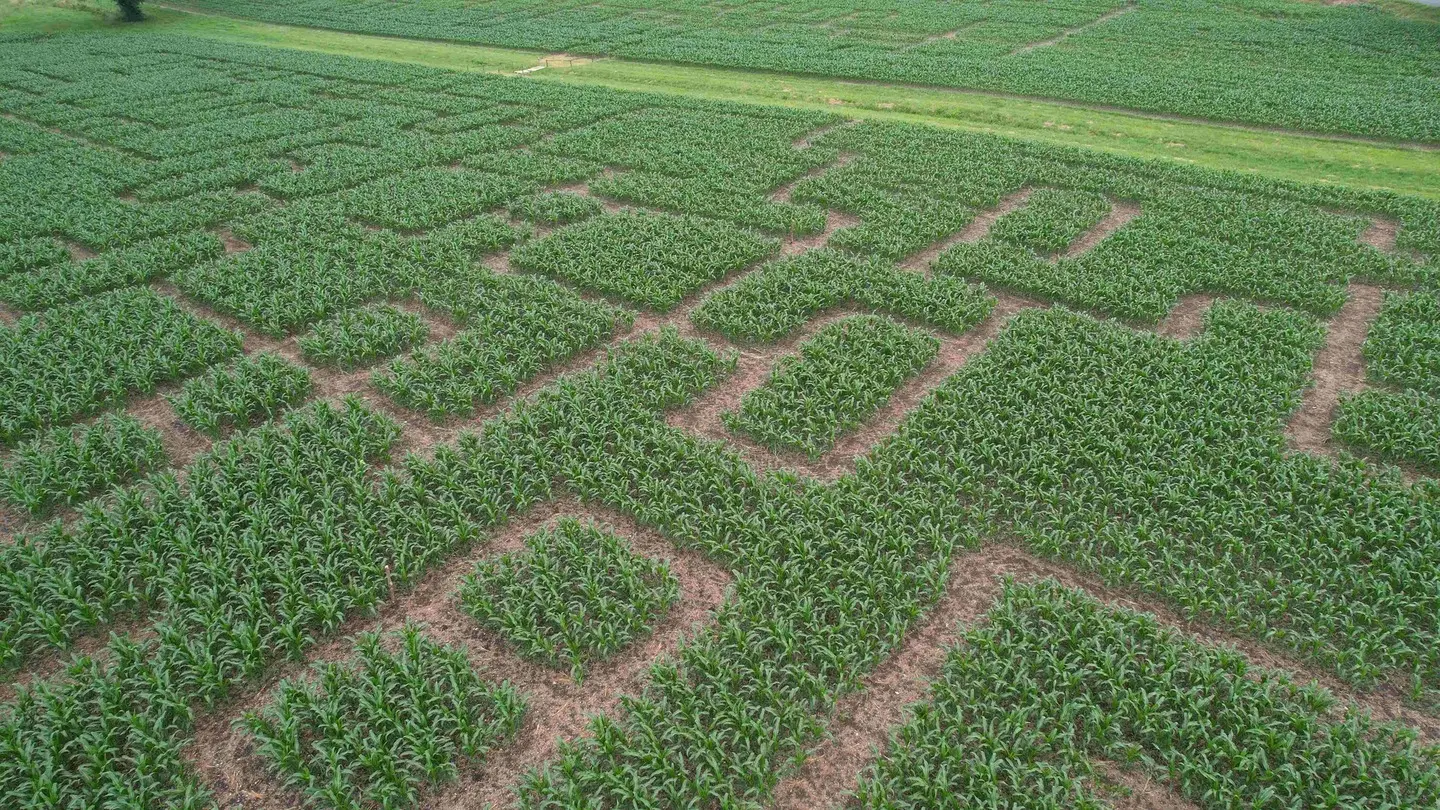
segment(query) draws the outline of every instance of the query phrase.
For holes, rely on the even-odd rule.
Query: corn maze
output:
[[[1102,807],[1427,808],[1440,800],[1440,202],[1376,191],[1290,183],[963,133],[188,39],[70,35],[5,41],[0,51],[0,647],[0,803],[7,807],[177,808]]]

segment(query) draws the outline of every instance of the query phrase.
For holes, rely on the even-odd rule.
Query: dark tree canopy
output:
[[[145,19],[140,7],[141,0],[116,0],[121,10],[122,19],[126,21],[137,21]]]

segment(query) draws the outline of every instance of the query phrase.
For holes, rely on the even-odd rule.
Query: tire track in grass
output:
[[[831,719],[829,737],[810,748],[803,762],[777,785],[772,805],[777,810],[808,810],[841,806],[857,786],[860,775],[888,746],[890,733],[910,717],[909,707],[928,698],[930,684],[939,674],[946,656],[966,631],[980,624],[1000,594],[1003,577],[1012,577],[1022,582],[1050,578],[1069,588],[1080,590],[1110,607],[1151,614],[1160,624],[1188,639],[1208,645],[1231,647],[1256,667],[1284,673],[1297,683],[1316,683],[1337,697],[1336,718],[1355,708],[1379,720],[1401,722],[1414,728],[1426,744],[1440,743],[1440,720],[1406,706],[1398,690],[1382,689],[1362,693],[1327,674],[1252,641],[1184,618],[1149,595],[1107,586],[1094,577],[1004,542],[957,556],[951,563],[950,580],[944,594],[908,633],[893,654],[865,680],[863,689],[840,698]],[[1099,759],[1099,770],[1133,794],[1116,807],[1189,808],[1197,806],[1146,774],[1126,770]]]
[[[236,699],[201,719],[187,755],[222,808],[243,807],[258,810],[278,810],[301,805],[299,793],[285,789],[270,775],[247,733],[233,724],[248,711],[258,711],[270,703],[281,680],[309,677],[315,663],[349,660],[355,633],[397,631],[408,621],[422,624],[425,634],[435,642],[465,647],[473,668],[489,681],[509,681],[523,693],[528,707],[518,736],[497,746],[481,763],[458,762],[459,778],[430,792],[423,803],[433,808],[513,805],[513,788],[526,771],[555,757],[561,740],[584,735],[590,717],[616,713],[623,695],[637,694],[648,680],[649,667],[673,654],[680,644],[700,631],[725,599],[734,577],[697,552],[678,548],[663,536],[616,511],[565,495],[516,515],[470,549],[431,571],[410,591],[391,598],[374,618],[353,621],[311,650],[305,663],[287,662]],[[591,664],[583,684],[576,685],[566,673],[521,659],[498,635],[484,629],[461,609],[457,593],[465,577],[483,560],[522,550],[525,537],[567,516],[592,521],[613,530],[640,556],[666,560],[681,585],[681,599],[654,625],[653,632],[610,659]]]

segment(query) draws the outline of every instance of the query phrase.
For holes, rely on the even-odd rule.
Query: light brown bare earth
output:
[[[1104,240],[1141,214],[1141,206],[1131,201],[1120,200],[1112,202],[1111,212],[1096,225],[1075,241],[1061,254],[1061,258],[1073,259],[1093,249]]]
[[[1289,445],[1293,450],[1328,455],[1334,454],[1331,431],[1339,398],[1342,393],[1357,392],[1365,388],[1366,370],[1361,348],[1371,324],[1379,314],[1383,300],[1383,290],[1369,285],[1352,283],[1348,288],[1349,297],[1345,305],[1327,324],[1325,344],[1315,357],[1312,374],[1313,386],[1305,391],[1300,406],[1289,421],[1286,432]]]
[[[1359,235],[1359,241],[1385,252],[1395,252],[1399,229],[1399,222],[1393,218],[1376,216],[1371,216],[1371,224]]]
[[[221,240],[226,254],[234,254],[250,250],[253,246],[244,240],[236,236],[227,228],[222,227],[214,230],[215,235]]]
[[[860,121],[853,119],[847,119],[836,123],[824,125],[808,133],[804,136],[792,142],[794,148],[802,150],[812,148],[815,142],[836,131],[850,127],[859,125]]]
[[[1341,702],[1337,717],[1350,706],[1383,721],[1397,721],[1415,728],[1425,742],[1440,741],[1440,720],[1408,707],[1399,693],[1388,688],[1361,694],[1332,676],[1245,638],[1230,635],[1209,625],[1188,621],[1151,597],[1106,586],[1097,579],[1008,544],[994,544],[972,553],[961,553],[951,564],[951,579],[943,596],[905,637],[895,654],[866,679],[863,689],[839,700],[830,725],[830,737],[810,748],[803,762],[776,787],[773,805],[778,810],[806,810],[841,806],[857,786],[859,776],[888,745],[890,733],[910,717],[909,707],[927,697],[930,683],[938,676],[946,654],[966,631],[977,626],[997,599],[1005,576],[1022,582],[1050,578],[1069,588],[1079,589],[1110,606],[1151,614],[1162,624],[1205,645],[1232,647],[1257,668],[1285,673],[1298,683],[1313,682],[1331,691]],[[1149,775],[1121,772],[1112,776],[1133,794],[1129,806],[1181,810],[1195,806]]]
[[[88,247],[75,241],[65,240],[64,244],[71,258],[71,261],[77,263],[96,257],[98,254]]]
[[[592,717],[616,713],[622,696],[642,691],[651,666],[669,656],[687,639],[695,636],[724,601],[732,580],[730,574],[698,553],[676,548],[658,533],[613,510],[565,496],[530,509],[493,531],[488,538],[425,577],[413,590],[390,599],[375,618],[356,620],[312,651],[305,664],[286,663],[224,707],[202,718],[187,755],[223,809],[278,810],[301,805],[298,794],[286,790],[268,773],[247,732],[234,726],[234,721],[269,704],[281,679],[306,677],[314,663],[345,660],[351,657],[353,635],[360,632],[391,632],[410,622],[422,624],[427,637],[441,643],[465,647],[473,667],[490,681],[509,681],[524,694],[528,709],[517,738],[502,744],[482,762],[460,762],[460,778],[426,795],[422,808],[504,807],[513,804],[512,790],[524,773],[554,758],[560,741],[583,735]],[[521,659],[500,637],[483,629],[462,611],[456,593],[480,560],[522,550],[525,536],[566,516],[589,520],[612,529],[643,557],[665,559],[681,584],[681,598],[647,636],[613,658],[592,665],[579,686],[566,673]]]
[[[1006,196],[993,208],[980,211],[971,222],[955,234],[903,259],[899,264],[902,269],[923,271],[928,269],[932,262],[942,253],[959,243],[975,243],[985,238],[996,222],[1004,215],[1020,208],[1030,196],[1033,190],[1027,187],[1018,190]]]
[[[725,444],[758,472],[785,470],[825,482],[833,481],[853,471],[857,459],[871,452],[880,441],[894,433],[901,423],[928,395],[984,349],[1022,309],[1045,306],[1040,302],[1000,293],[995,307],[985,320],[958,336],[941,336],[941,351],[921,373],[898,388],[884,406],[857,429],[840,438],[830,450],[813,460],[799,453],[778,452],[729,430],[723,422],[723,413],[736,410],[744,396],[764,383],[781,357],[793,353],[798,345],[828,325],[856,314],[854,306],[835,310],[812,320],[790,337],[765,347],[741,350],[735,373],[687,407],[666,413],[666,422],[673,427]]]
[[[1217,299],[1216,295],[1196,294],[1182,297],[1178,303],[1159,324],[1155,326],[1153,331],[1159,335],[1182,341],[1191,340],[1203,330],[1205,314]]]

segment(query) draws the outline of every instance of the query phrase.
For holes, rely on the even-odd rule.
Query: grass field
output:
[[[757,104],[684,91],[684,70],[658,93],[606,85],[615,75],[660,67],[614,60],[515,76],[539,55],[450,44],[373,38],[161,12],[150,26],[124,30],[82,7],[14,4],[0,18],[0,756],[0,804],[6,807],[221,808],[1436,807],[1440,797],[1440,212],[1424,150],[1269,133],[1278,162],[1265,171],[1227,171],[1218,156],[1252,131],[1118,115],[1133,124],[1215,133],[1210,164],[1079,147],[1068,136],[1021,138],[755,94]],[[1414,194],[1368,182],[1296,182],[1319,144],[1367,152]]]

